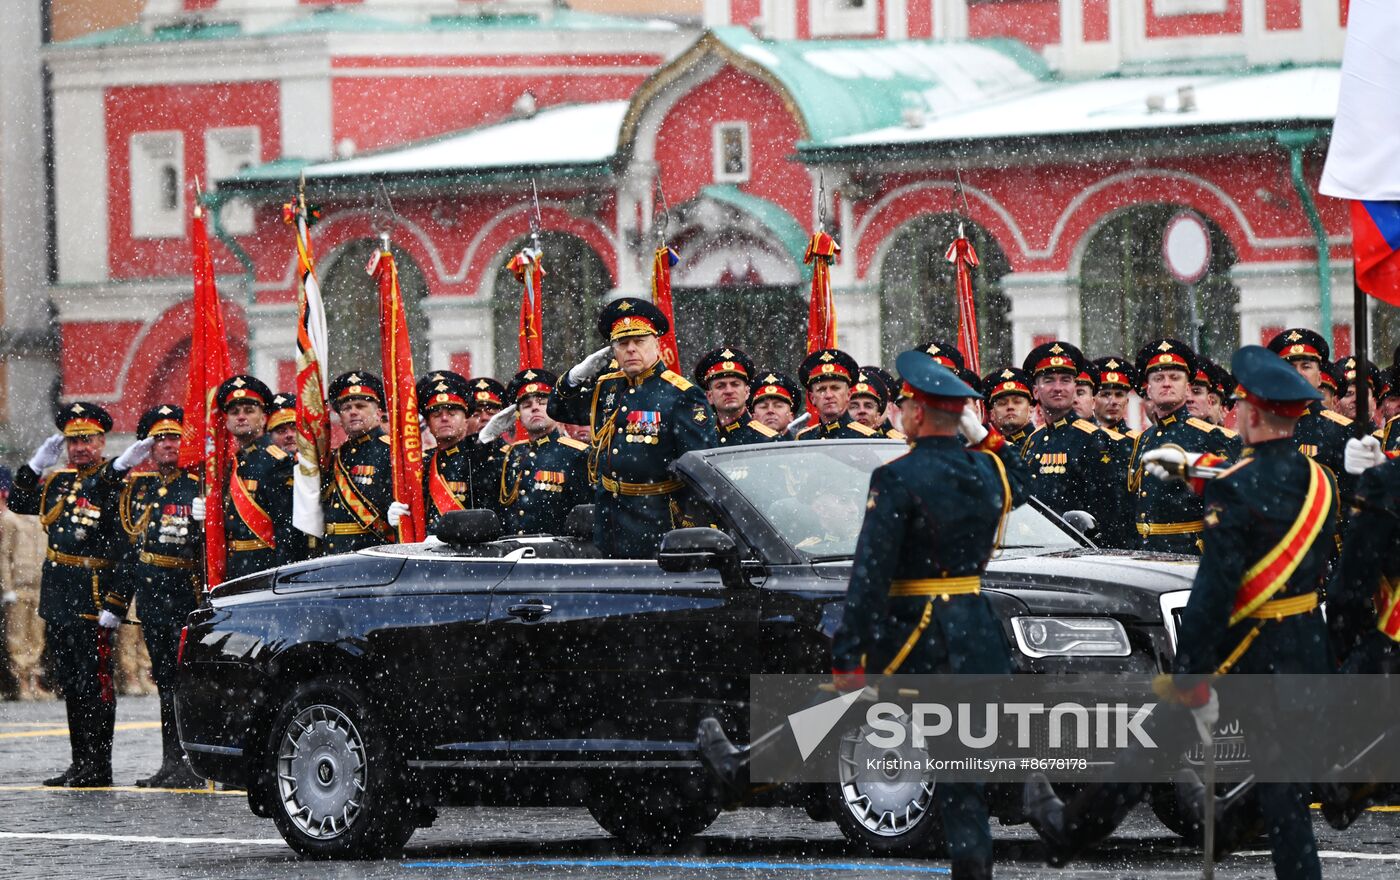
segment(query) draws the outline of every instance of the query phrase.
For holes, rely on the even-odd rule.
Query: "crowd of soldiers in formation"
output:
[[[958,383],[949,412],[963,437],[995,446],[1003,478],[1017,476],[1016,504],[1032,493],[1056,512],[1086,511],[1097,543],[1113,547],[1200,554],[1213,516],[1189,481],[1142,478],[1203,460],[1228,465],[1248,453],[1241,437],[1223,423],[1236,398],[1249,399],[1230,374],[1174,338],[1151,340],[1131,362],[1118,355],[1089,360],[1068,341],[1038,344],[1020,367],[1007,366],[980,377],[966,370],[958,349],[935,340],[920,346],[908,369],[942,371],[924,382],[858,363],[841,349],[822,349],[808,354],[792,376],[757,367],[739,347],[721,345],[698,359],[689,379],[666,367],[658,339],[669,330],[667,318],[646,299],[621,298],[604,306],[597,325],[605,346],[560,376],[544,368],[521,370],[507,383],[438,370],[421,379],[416,390],[426,434],[423,486],[429,533],[444,514],[463,509],[495,510],[504,534],[559,534],[576,504],[593,503],[594,544],[602,555],[620,558],[653,558],[665,531],[686,524],[685,487],[669,467],[684,452],[728,444],[904,437],[912,417],[925,437],[939,419],[935,389],[950,376]],[[327,393],[345,436],[323,481],[324,534],[308,536],[292,523],[293,468],[297,458],[296,401],[249,375],[230,376],[215,397],[238,449],[219,511],[210,509],[195,475],[178,467],[184,415],[175,404],[159,405],[141,416],[134,444],[114,459],[104,454],[112,417],[96,403],[67,403],[55,419],[58,429],[15,474],[10,508],[37,517],[46,542],[37,614],[45,623],[47,682],[65,699],[74,761],[47,786],[110,785],[114,706],[111,639],[136,601],[161,703],[163,765],[140,785],[181,786],[198,782],[183,761],[174,722],[172,690],[180,626],[203,594],[202,526],[210,515],[223,519],[229,579],[290,562],[392,542],[409,506],[393,496],[390,443],[383,427],[385,398],[381,380],[365,370],[336,376]],[[1351,356],[1332,364],[1326,340],[1301,327],[1277,334],[1268,347],[1319,392],[1301,403],[1288,445],[1325,468],[1338,485],[1343,510],[1357,495],[1356,473],[1386,460],[1399,443],[1400,375]],[[1357,393],[1368,394],[1375,436],[1349,442]],[[1140,431],[1127,421],[1136,393],[1147,421]],[[853,581],[864,571],[861,554],[873,555],[863,531]],[[986,418],[973,418],[964,398],[979,397]]]

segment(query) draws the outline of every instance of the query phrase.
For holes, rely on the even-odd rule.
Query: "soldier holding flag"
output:
[[[379,377],[364,371],[352,371],[336,377],[330,384],[330,398],[347,436],[346,441],[334,452],[330,477],[324,491],[325,549],[327,554],[343,553],[398,540],[387,516],[390,504],[394,501],[390,439],[382,427],[383,385]]]

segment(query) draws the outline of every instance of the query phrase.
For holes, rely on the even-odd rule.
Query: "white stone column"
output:
[[[429,369],[448,369],[453,353],[470,353],[473,372],[480,376],[493,374],[495,349],[493,303],[491,297],[475,296],[431,296],[422,300],[420,308],[428,320]]]
[[[833,299],[837,316],[837,338],[839,347],[863,364],[880,363],[881,347],[881,332],[880,307],[878,285],[833,286]]]
[[[1018,363],[1030,352],[1035,336],[1049,335],[1077,343],[1081,335],[1078,284],[1077,280],[1061,273],[1036,273],[1014,272],[1001,278],[1002,288],[1010,303],[1010,315],[1013,343],[1012,361]]]

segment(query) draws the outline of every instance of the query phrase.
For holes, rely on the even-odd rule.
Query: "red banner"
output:
[[[426,514],[423,490],[423,451],[418,418],[418,407],[410,342],[395,260],[386,247],[372,260],[369,269],[378,281],[382,363],[391,453],[394,499],[409,505],[409,514],[401,519],[398,526],[398,541],[408,543],[426,540]]]
[[[958,312],[958,346],[963,355],[966,366],[971,372],[981,375],[976,306],[970,271],[980,263],[971,243],[966,237],[960,235],[952,242],[944,257],[955,266],[956,280],[956,296]]]
[[[836,318],[831,289],[830,269],[840,251],[840,247],[831,236],[824,232],[818,232],[811,237],[804,256],[804,262],[813,266],[811,295],[809,305],[807,354],[826,348],[837,348]]]
[[[671,270],[678,262],[678,253],[673,249],[664,245],[657,248],[654,254],[652,280],[652,302],[665,317],[669,326],[667,333],[661,336],[659,341],[662,359],[668,369],[676,372],[680,372],[676,325],[673,312],[671,281]]]
[[[223,581],[226,568],[226,542],[223,513],[225,482],[233,457],[232,440],[215,398],[218,386],[233,374],[202,207],[196,204],[191,229],[194,288],[192,333],[184,411],[184,428],[178,462],[180,467],[188,469],[202,468],[208,518],[204,522],[206,585],[211,588]]]
[[[539,250],[526,247],[511,260],[508,266],[522,284],[522,298],[519,321],[519,371],[543,368],[542,337],[542,305],[541,301],[542,281],[545,274],[542,265],[542,256]]]

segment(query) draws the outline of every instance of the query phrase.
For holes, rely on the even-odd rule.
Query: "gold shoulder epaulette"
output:
[[[594,382],[596,384],[600,383],[606,380],[625,377],[625,373],[619,369],[599,376]]]
[[[571,437],[562,434],[558,439],[559,444],[569,448],[582,451],[590,448],[588,444]]]
[[[1329,409],[1323,408],[1320,413],[1322,417],[1343,426],[1350,426],[1353,420],[1339,413]]]
[[[695,387],[691,382],[682,376],[668,369],[661,372],[661,378],[668,382],[680,390],[685,391]]]
[[[1110,438],[1116,442],[1124,439],[1125,435],[1117,433],[1117,432],[1105,427],[1100,427],[1100,430],[1107,434]]]
[[[378,439],[386,445],[391,445],[392,442],[390,437],[386,434],[382,434],[384,435],[380,435]]]
[[[1216,426],[1197,417],[1191,417],[1186,420],[1186,424],[1190,425],[1198,430],[1208,433],[1216,429]]]
[[[1071,425],[1085,433],[1092,434],[1099,430],[1098,426],[1082,418],[1077,418]]]
[[[886,432],[884,436],[890,439],[901,440],[905,440],[908,438],[901,431],[891,428]]]
[[[770,438],[778,436],[778,433],[757,420],[751,420],[748,424],[749,427],[763,436]]]
[[[143,470],[141,471],[133,471],[129,474],[129,478],[133,480],[139,478],[145,478],[158,477],[160,472],[154,471],[147,471]]]
[[[801,430],[797,433],[796,437],[799,438],[812,431],[819,429],[820,425],[812,425],[808,427]]]
[[[868,437],[877,435],[877,431],[859,422],[851,422],[849,426],[850,428],[863,435]]]
[[[1237,432],[1224,426],[1216,426],[1217,430],[1228,438],[1233,439],[1239,436]]]
[[[1135,441],[1142,435],[1142,431],[1130,429],[1124,434],[1129,438]]]
[[[276,460],[280,460],[288,457],[288,454],[275,444],[269,444],[266,448],[267,453]]]

